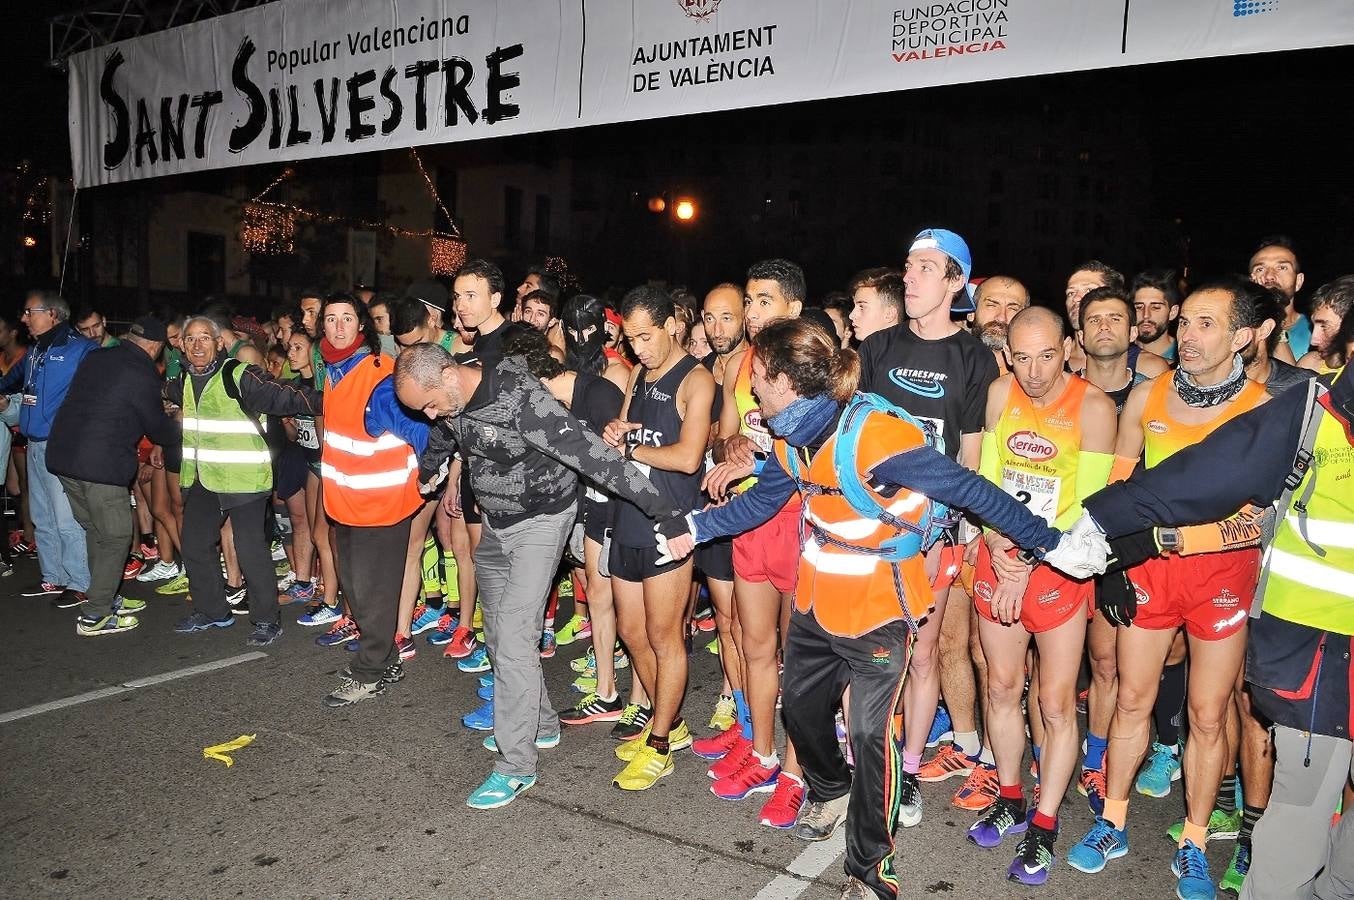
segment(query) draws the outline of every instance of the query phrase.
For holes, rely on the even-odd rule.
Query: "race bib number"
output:
[[[1001,489],[1021,503],[1033,514],[1045,520],[1047,524],[1052,525],[1056,519],[1059,507],[1060,478],[1034,475],[1004,467]]]
[[[295,419],[295,423],[297,430],[297,442],[300,447],[312,450],[319,449],[320,445],[314,420]]]

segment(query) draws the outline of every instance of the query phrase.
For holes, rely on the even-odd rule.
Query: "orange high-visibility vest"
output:
[[[360,526],[378,526],[394,524],[409,516],[424,503],[418,489],[418,459],[412,447],[393,433],[387,432],[376,438],[370,437],[365,426],[365,410],[375,387],[393,374],[393,360],[382,356],[380,367],[376,365],[377,356],[370,356],[360,362],[336,384],[326,381],[323,410],[325,428],[321,458],[324,508],[339,523]]]

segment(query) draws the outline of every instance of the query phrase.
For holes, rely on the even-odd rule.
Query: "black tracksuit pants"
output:
[[[784,650],[782,705],[786,728],[804,771],[810,800],[825,801],[851,794],[846,824],[845,872],[865,883],[881,898],[895,898],[898,894],[892,835],[899,810],[898,779],[903,769],[894,724],[894,708],[901,694],[910,645],[908,627],[899,620],[856,639],[826,633],[812,614],[793,612]],[[837,743],[834,719],[845,687],[850,686],[849,729],[855,764],[854,779]]]
[[[359,630],[359,648],[350,668],[356,681],[368,684],[379,681],[386,668],[399,659],[394,642],[412,519],[412,515],[398,523],[385,526],[357,526],[335,523],[339,573],[350,613]]]
[[[228,516],[232,526],[234,546],[247,591],[250,621],[255,624],[278,623],[279,617],[277,579],[265,527],[265,510],[271,501],[269,493],[222,511],[221,496],[196,482],[184,492],[184,520],[181,538],[181,553],[190,582],[194,608],[216,621],[231,616],[225,593],[225,579],[221,572],[220,555],[221,530],[224,521]]]

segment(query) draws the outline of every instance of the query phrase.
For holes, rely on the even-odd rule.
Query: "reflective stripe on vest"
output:
[[[324,484],[323,498],[326,510],[336,521],[348,525],[372,527],[394,524],[409,516],[425,502],[418,492],[418,459],[412,448],[395,434],[386,432],[374,438],[366,431],[365,412],[375,388],[393,372],[393,361],[388,357],[368,356],[359,362],[335,384],[329,384],[324,394],[325,433],[321,456],[321,474]]]
[[[245,494],[267,492],[272,488],[271,454],[255,422],[238,403],[227,394],[224,379],[228,371],[237,386],[246,367],[234,362],[223,362],[222,367],[207,380],[199,396],[194,391],[190,374],[184,377],[183,406],[183,463],[180,475],[181,484],[185,489],[200,480],[203,486],[218,493]]]
[[[1294,502],[1279,525],[1268,555],[1270,570],[1262,602],[1263,612],[1297,624],[1345,635],[1354,634],[1354,452],[1338,420],[1324,411],[1318,428],[1311,466],[1294,494]],[[1303,506],[1301,501],[1310,490]]]

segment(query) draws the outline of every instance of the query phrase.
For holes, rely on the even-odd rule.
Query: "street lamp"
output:
[[[682,222],[690,222],[696,217],[697,209],[695,202],[688,198],[679,198],[674,207],[674,215],[676,219]]]

